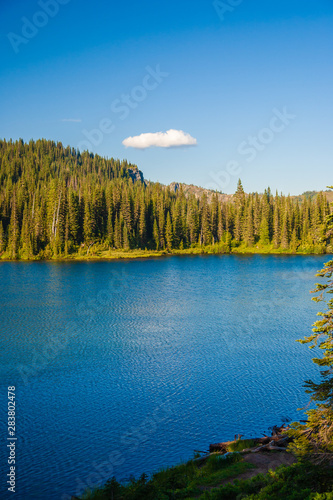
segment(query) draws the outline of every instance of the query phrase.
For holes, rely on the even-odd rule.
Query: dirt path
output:
[[[279,452],[275,451],[266,452],[248,453],[243,455],[243,459],[254,466],[254,468],[250,469],[245,472],[234,477],[223,481],[214,487],[202,486],[198,487],[202,491],[210,491],[224,485],[229,483],[233,484],[235,480],[247,480],[261,473],[266,474],[270,470],[274,470],[281,465],[291,465],[297,461],[295,457],[291,454],[283,451]]]
[[[270,470],[274,470],[278,467],[283,464],[287,465],[291,465],[296,462],[296,458],[291,454],[283,451],[279,452],[266,452],[248,453],[243,456],[244,460],[251,464],[255,466],[255,468],[249,470],[229,480],[222,482],[221,485],[229,483],[233,483],[235,479],[243,479],[241,480],[249,479],[255,476],[260,473],[265,474]]]

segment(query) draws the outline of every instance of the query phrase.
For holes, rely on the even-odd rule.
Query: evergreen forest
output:
[[[227,197],[217,192],[207,196],[203,189],[199,193],[184,190],[181,184],[178,189],[152,182],[145,182],[137,166],[124,161],[104,158],[86,151],[82,153],[74,149],[52,141],[42,139],[26,143],[22,140],[14,141],[0,140],[0,259],[45,259],[92,255],[98,251],[112,252],[116,250],[130,251],[139,249],[169,253],[185,252],[210,253],[226,253],[239,251],[289,253],[328,253],[332,251],[330,236],[327,227],[331,208],[325,192],[296,197],[273,194],[269,188],[262,194],[254,193],[246,194],[240,180],[235,195]]]

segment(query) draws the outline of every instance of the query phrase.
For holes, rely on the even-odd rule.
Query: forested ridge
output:
[[[330,208],[325,193],[319,193],[315,196],[296,198],[271,193],[269,188],[262,194],[255,193],[245,194],[240,180],[235,194],[230,200],[223,200],[218,192],[208,199],[206,195],[185,194],[181,187],[176,190],[158,183],[144,183],[137,167],[124,161],[103,158],[86,152],[82,153],[74,149],[52,141],[42,140],[28,142],[0,140],[0,257],[7,259],[57,258],[74,255],[87,254],[90,248],[105,250],[121,249],[178,250],[193,248],[223,253],[239,249],[268,248],[272,251],[285,252],[323,253],[331,250],[327,224]]]

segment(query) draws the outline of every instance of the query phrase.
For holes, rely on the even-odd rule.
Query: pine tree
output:
[[[317,197],[314,201],[310,210],[311,212],[311,233],[313,240],[313,244],[317,245],[322,242],[323,234],[323,226],[321,222],[320,205],[320,198]]]
[[[68,255],[69,251],[70,244],[71,242],[70,238],[69,225],[69,216],[67,212],[66,216],[65,229],[64,243],[64,247],[65,255]]]
[[[107,227],[107,239],[108,243],[112,248],[114,244],[114,236],[113,223],[112,210],[111,205],[108,210]]]
[[[261,220],[260,227],[260,237],[259,241],[261,245],[265,246],[269,244],[270,243],[269,238],[269,227],[268,222],[266,217],[265,217]]]
[[[153,237],[156,249],[157,250],[159,250],[160,242],[159,231],[156,218],[154,219],[153,228]]]
[[[276,193],[275,200],[274,210],[273,217],[273,240],[274,248],[277,249],[280,245],[281,241],[280,222],[280,201],[278,196]]]
[[[48,239],[47,232],[47,212],[46,203],[41,202],[41,205],[36,208],[35,213],[35,220],[34,235],[36,243],[36,254],[37,254],[46,247]]]
[[[128,250],[130,247],[129,239],[128,234],[127,224],[125,223],[123,227],[123,240],[122,238],[123,243],[122,245],[125,250]]]
[[[224,229],[223,224],[223,216],[222,211],[219,207],[218,211],[218,215],[217,230],[217,237],[219,242],[221,242],[223,238]]]
[[[252,203],[250,202],[246,210],[245,217],[244,239],[244,240],[248,247],[252,247],[254,243],[254,235],[253,216],[253,212]]]
[[[140,205],[139,226],[139,242],[140,248],[144,249],[146,245],[147,234],[146,223],[146,208],[144,198],[142,195]]]
[[[289,219],[287,210],[285,210],[283,218],[282,228],[281,235],[281,247],[284,249],[288,249],[289,247]]]
[[[173,215],[172,214],[173,230],[173,243],[175,248],[179,248],[180,245],[183,237],[182,227],[181,212],[181,206],[179,198],[178,198],[174,206]]]
[[[11,215],[9,229],[8,248],[10,257],[14,259],[18,257],[20,235],[19,220],[18,211],[15,191],[14,193],[12,206]]]
[[[25,257],[30,258],[33,256],[32,234],[28,208],[26,203],[23,212],[20,246],[22,250],[22,253]]]
[[[199,226],[199,220],[197,203],[195,199],[190,199],[189,204],[187,215],[187,224],[189,236],[188,235],[189,242],[191,245],[196,243],[198,238]]]
[[[241,208],[237,207],[236,208],[235,220],[234,227],[234,237],[236,241],[236,242],[240,242],[242,238],[242,234],[243,230],[242,228],[243,224],[243,219],[242,212]]]
[[[0,221],[0,256],[4,251],[6,246],[5,237],[3,226],[3,224],[1,220]]]
[[[89,199],[87,195],[85,198],[84,209],[84,219],[83,230],[84,242],[89,245],[94,236],[95,232],[95,222],[93,212],[92,203]]]
[[[303,243],[309,242],[310,224],[310,210],[308,200],[305,199],[303,203],[302,210],[302,223],[301,238]]]
[[[245,194],[240,178],[237,185],[237,189],[234,196],[235,202],[235,206],[236,214],[235,212],[234,235],[236,242],[241,242],[244,230],[244,220],[245,198]]]
[[[210,216],[209,209],[206,196],[203,200],[202,215],[201,227],[202,237],[202,241],[203,245],[208,245],[212,243],[212,236],[210,224]]]
[[[299,245],[298,238],[297,240],[296,228],[294,228],[292,232],[291,240],[290,243],[290,247],[293,253],[296,253],[298,245]]]
[[[218,241],[218,214],[219,210],[218,203],[218,199],[217,194],[214,194],[212,198],[211,205],[211,213],[210,217],[211,223],[211,230],[213,242]]]
[[[123,237],[122,230],[122,226],[121,221],[118,216],[117,214],[116,217],[114,229],[114,242],[115,248],[119,249],[122,248],[123,241],[122,240],[122,235]]]
[[[77,195],[71,190],[68,201],[68,224],[69,236],[73,241],[74,244],[78,244],[80,240],[80,228],[79,224],[80,220],[79,207],[79,200]]]
[[[253,209],[253,216],[254,234],[255,238],[259,239],[260,237],[260,227],[262,216],[263,211],[261,207],[260,200],[258,193],[256,193],[254,198]]]
[[[158,203],[158,215],[157,213],[158,218],[158,222],[159,240],[159,247],[163,249],[165,248],[165,240],[164,236],[165,230],[165,215],[163,198],[161,196]]]
[[[332,461],[333,451],[333,299],[326,298],[325,294],[333,294],[333,259],[324,265],[326,266],[316,275],[322,278],[326,278],[326,283],[317,284],[314,293],[320,293],[319,297],[312,299],[317,302],[322,301],[327,302],[327,310],[317,314],[322,318],[314,323],[313,334],[298,342],[304,344],[308,344],[311,349],[317,346],[323,351],[323,356],[313,358],[313,362],[322,369],[320,382],[315,382],[308,380],[305,382],[306,392],[311,394],[311,401],[316,403],[316,408],[307,411],[308,421],[304,424],[294,423],[292,430],[288,433],[294,438],[294,442],[290,446],[290,450],[299,456],[320,463]]]
[[[181,204],[181,216],[182,230],[181,228],[182,239],[181,246],[188,247],[189,243],[187,227],[186,220],[187,222],[187,207],[188,203],[183,193],[180,200]]]
[[[234,233],[234,220],[233,205],[229,204],[223,204],[222,207],[223,212],[224,216],[225,226],[225,231],[230,234]]]
[[[167,248],[168,251],[171,251],[173,243],[173,238],[172,225],[171,220],[170,213],[168,210],[167,214],[166,227],[165,235]]]
[[[236,206],[240,207],[244,207],[245,203],[245,193],[242,184],[241,180],[239,179],[237,184],[237,188],[234,196],[236,204]]]
[[[121,205],[121,210],[124,221],[127,227],[127,230],[129,234],[132,232],[132,218],[131,201],[128,193],[127,190],[126,190],[122,198]]]

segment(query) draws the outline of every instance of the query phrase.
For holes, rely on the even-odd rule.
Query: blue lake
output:
[[[294,341],[309,334],[317,312],[324,306],[311,301],[310,291],[318,280],[314,275],[330,257],[326,256],[224,256],[176,257],[135,261],[0,263],[0,344],[1,484],[0,498],[22,500],[68,500],[72,494],[80,495],[85,487],[103,483],[113,475],[122,480],[191,458],[194,450],[207,450],[210,443],[231,439],[239,433],[248,437],[262,434],[275,424],[302,418],[302,412],[296,410],[309,402],[302,386],[304,379],[318,378],[318,370],[312,362],[313,352]],[[6,477],[8,473],[6,439],[7,386],[16,386],[16,460],[17,482],[15,495],[7,492]]]

